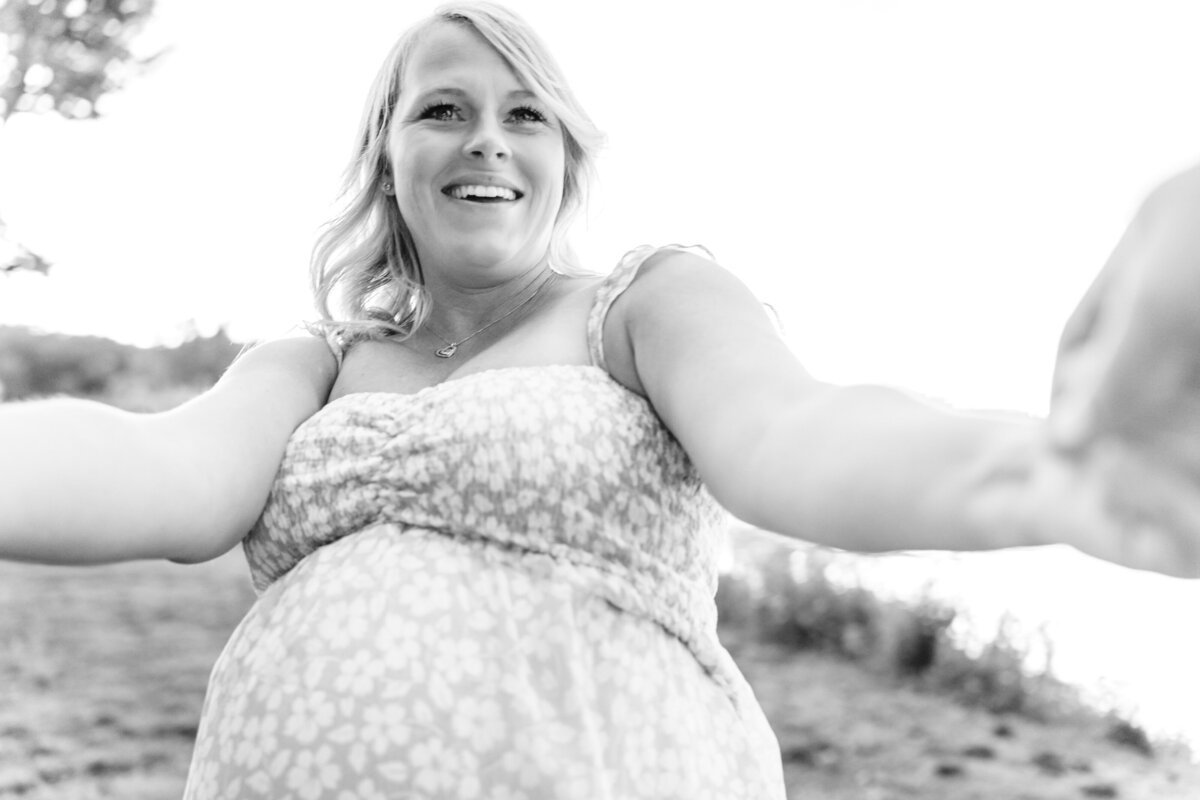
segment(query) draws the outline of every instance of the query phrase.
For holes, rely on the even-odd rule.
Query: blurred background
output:
[[[644,242],[702,242],[778,311],[794,351],[817,377],[834,382],[893,384],[959,408],[1045,414],[1057,333],[1148,189],[1200,158],[1199,49],[1200,7],[1190,2],[800,0],[785,7],[759,0],[705,10],[684,2],[573,3],[512,0],[554,50],[584,105],[609,137],[596,194],[575,238],[584,266],[603,272],[626,250]],[[308,250],[336,195],[367,86],[396,35],[433,8],[391,0],[308,1],[0,0],[0,396],[10,401],[61,394],[89,397],[142,412],[171,407],[213,383],[244,341],[280,334],[313,314],[307,291]],[[881,629],[930,627],[946,647],[980,655],[1001,642],[1015,654],[1001,670],[1012,680],[1051,674],[1147,734],[1200,742],[1200,645],[1188,633],[1200,595],[1195,584],[1116,568],[1058,547],[993,554],[855,556],[788,545],[733,526],[723,610],[739,627],[797,643],[796,620],[814,607],[833,609],[836,653],[861,656]],[[38,685],[16,662],[69,663],[70,637],[57,644],[47,606],[16,614],[33,593],[83,584],[58,572],[8,566],[0,595],[8,604],[8,650],[20,730],[28,730],[29,698],[63,689],[52,676]],[[243,585],[209,629],[203,663],[250,599]],[[861,608],[859,591],[870,592],[872,608],[917,607],[924,622]],[[236,566],[194,580],[241,587]],[[190,598],[173,571],[160,593]],[[4,790],[4,729],[0,718],[0,795]],[[79,640],[89,624],[64,609]]]

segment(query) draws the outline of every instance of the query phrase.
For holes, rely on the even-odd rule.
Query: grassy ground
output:
[[[19,796],[36,800],[87,800],[104,797],[150,800],[180,798],[209,670],[228,636],[252,600],[244,563],[236,553],[209,564],[187,567],[161,562],[146,562],[82,569],[0,564],[0,797]]]
[[[0,796],[37,800],[166,800],[180,797],[208,671],[229,633],[252,599],[240,553],[193,568],[163,563],[140,563],[88,569],[49,568],[0,563]],[[751,681],[780,738],[791,796],[829,800],[889,800],[893,798],[1018,800],[1112,797],[1152,800],[1200,799],[1200,772],[1187,761],[1165,752],[1142,752],[1140,741],[1101,719],[1040,721],[965,707],[946,697],[837,657],[782,648],[755,639],[745,626],[726,627],[722,635]]]

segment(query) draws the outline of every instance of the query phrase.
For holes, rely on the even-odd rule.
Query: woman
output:
[[[1187,544],[1152,526],[1146,553],[1129,551],[1119,518],[1109,516],[1092,477],[1043,447],[1040,427],[946,414],[890,390],[822,386],[796,363],[747,289],[706,257],[685,248],[638,248],[604,279],[572,274],[563,234],[583,194],[596,135],[544,48],[522,22],[495,6],[475,4],[445,9],[401,37],[372,91],[343,214],[318,245],[313,270],[319,302],[337,301],[349,321],[322,324],[320,336],[267,343],[245,354],[211,392],[165,415],[133,416],[81,402],[32,404],[0,414],[0,437],[22,468],[1,467],[0,552],[11,558],[80,563],[151,557],[193,562],[218,556],[242,540],[260,597],[213,670],[186,797],[784,797],[778,747],[749,688],[715,635],[715,555],[724,508],[761,527],[855,549],[986,548],[1064,540],[1125,563],[1163,565],[1161,550]]]

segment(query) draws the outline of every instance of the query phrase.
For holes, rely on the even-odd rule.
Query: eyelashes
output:
[[[417,119],[447,122],[460,120],[462,116],[461,109],[454,104],[442,102],[435,102],[427,105],[419,112]],[[508,117],[520,123],[533,123],[544,124],[548,122],[547,116],[540,110],[530,105],[520,105],[512,108],[508,113]]]
[[[542,123],[547,123],[547,116],[533,106],[525,105],[515,107],[510,113],[510,116],[524,116],[526,121]]]
[[[441,122],[448,122],[453,119],[458,113],[458,109],[450,103],[430,103],[426,107],[421,109],[421,113],[416,115],[416,119],[423,120],[435,120]]]

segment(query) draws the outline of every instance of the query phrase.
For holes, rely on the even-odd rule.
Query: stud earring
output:
[[[391,194],[393,190],[393,186],[391,182],[386,182],[382,184],[382,189],[385,194]]]

